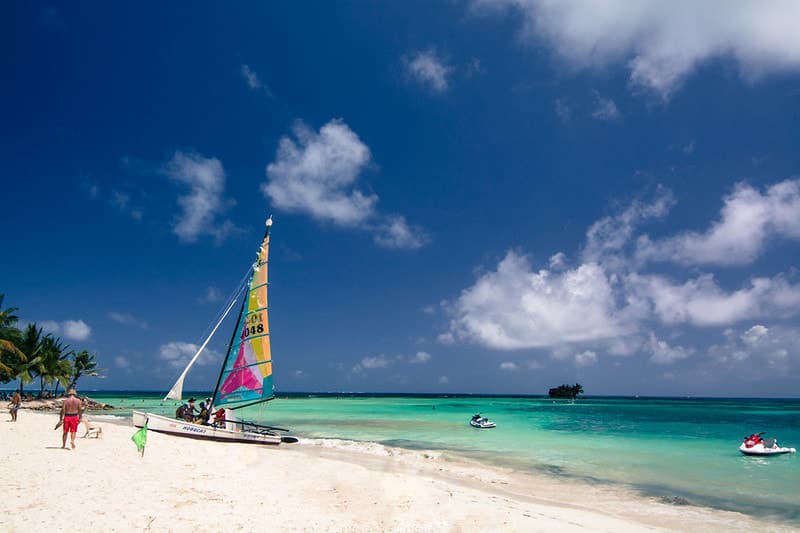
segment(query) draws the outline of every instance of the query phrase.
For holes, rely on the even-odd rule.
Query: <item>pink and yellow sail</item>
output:
[[[213,398],[213,406],[218,407],[240,407],[247,404],[268,400],[273,397],[272,367],[268,313],[268,260],[271,222],[271,216],[266,223],[267,229],[250,276],[243,303]]]

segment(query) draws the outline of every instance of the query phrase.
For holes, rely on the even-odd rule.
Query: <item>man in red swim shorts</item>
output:
[[[77,398],[75,389],[69,389],[67,397],[62,404],[61,411],[61,419],[63,423],[62,448],[66,449],[67,432],[70,432],[71,448],[76,448],[75,439],[80,417],[82,406],[82,402]]]

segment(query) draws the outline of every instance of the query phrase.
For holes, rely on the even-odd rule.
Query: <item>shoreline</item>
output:
[[[7,479],[10,531],[22,531],[60,525],[61,510],[68,513],[71,504],[56,502],[46,496],[52,486],[79,489],[85,502],[75,527],[110,529],[125,523],[137,531],[151,527],[166,531],[216,530],[218,524],[246,529],[265,526],[264,511],[284,529],[369,531],[382,530],[494,530],[513,531],[550,528],[587,531],[680,530],[731,531],[757,528],[775,531],[799,531],[787,523],[758,519],[736,512],[660,502],[622,487],[530,474],[451,457],[445,452],[413,451],[370,443],[345,444],[321,439],[301,439],[301,443],[271,447],[198,441],[149,432],[145,456],[140,458],[130,438],[136,429],[130,424],[95,420],[104,427],[103,439],[77,439],[76,451],[60,450],[60,432],[52,430],[57,414],[23,410],[17,423],[2,422],[1,451],[8,460]],[[249,491],[263,489],[256,501],[236,497],[244,484]],[[202,519],[211,513],[213,523]]]

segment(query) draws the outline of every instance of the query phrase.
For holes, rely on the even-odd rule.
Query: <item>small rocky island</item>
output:
[[[558,398],[575,399],[578,395],[583,393],[584,391],[582,387],[578,382],[574,385],[563,384],[557,387],[550,388],[548,393],[550,398]]]

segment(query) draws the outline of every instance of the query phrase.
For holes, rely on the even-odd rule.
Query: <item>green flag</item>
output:
[[[138,450],[141,454],[143,456],[146,443],[147,439],[147,421],[144,426],[135,433],[134,433],[132,437],[132,441],[136,444]]]

